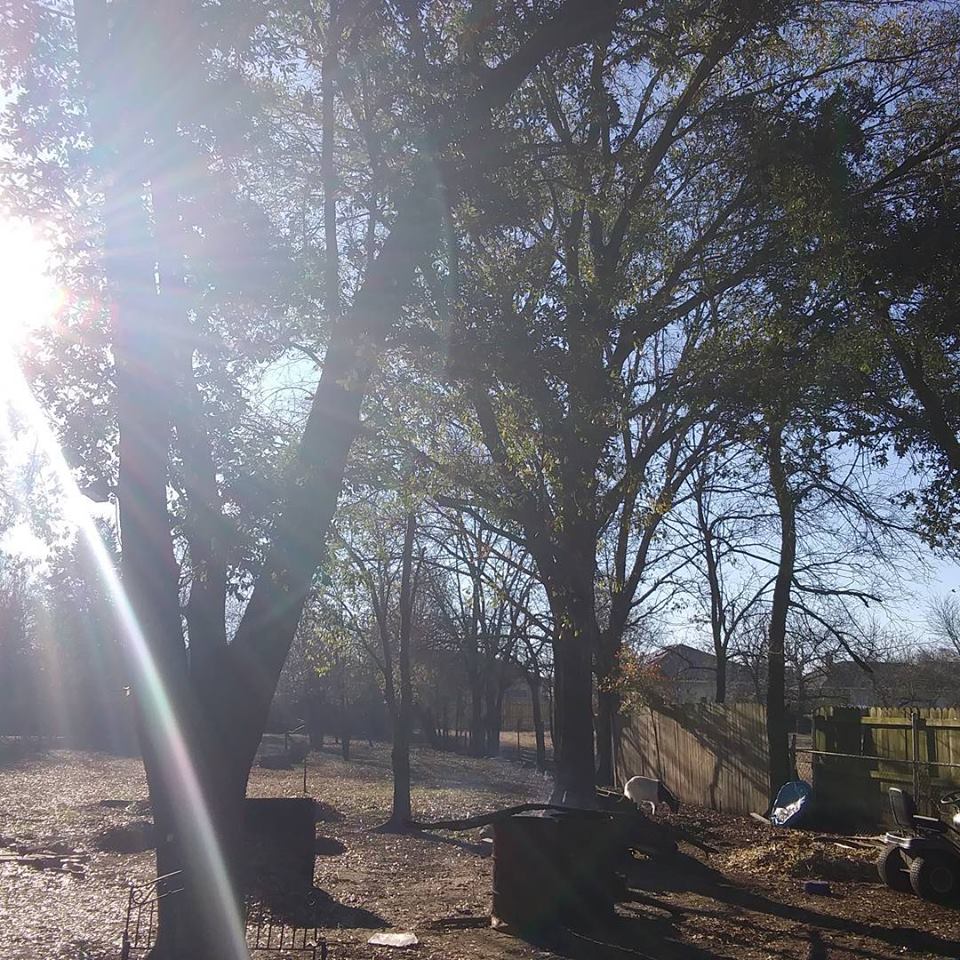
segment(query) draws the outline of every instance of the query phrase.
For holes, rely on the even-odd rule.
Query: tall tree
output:
[[[670,500],[670,483],[657,475],[657,463],[669,464],[671,446],[692,422],[680,397],[689,357],[705,327],[707,303],[750,277],[766,254],[766,224],[754,215],[752,171],[716,176],[721,159],[740,149],[725,76],[735,75],[746,99],[757,82],[740,56],[772,34],[776,8],[721,4],[689,11],[693,31],[663,9],[665,31],[640,17],[632,35],[611,35],[560,67],[541,70],[516,122],[509,148],[516,165],[496,172],[500,201],[451,211],[459,231],[456,298],[437,298],[435,324],[452,323],[451,342],[441,341],[448,372],[473,409],[462,425],[464,454],[480,464],[453,471],[456,486],[514,530],[538,566],[553,618],[556,711],[557,797],[591,804],[595,774],[591,679],[595,658],[604,674],[619,641],[617,620],[603,638],[597,610],[597,544],[619,516],[628,532],[620,606],[629,611],[639,579],[633,559],[643,548],[642,521],[653,514],[620,507],[633,497]]]
[[[70,93],[85,102],[92,161],[102,198],[103,261],[112,313],[111,350],[116,384],[123,581],[156,676],[141,672],[137,688],[143,714],[144,752],[160,843],[157,854],[160,874],[186,866],[189,895],[164,901],[156,956],[231,956],[244,950],[235,924],[214,930],[215,895],[234,889],[242,797],[275,687],[325,545],[350,446],[359,429],[361,407],[386,337],[399,318],[418,264],[433,251],[439,228],[436,181],[445,152],[488,124],[539,62],[612,26],[618,5],[566,0],[525,19],[491,68],[476,59],[464,63],[445,42],[429,47],[430,69],[441,75],[431,109],[421,114],[415,138],[431,147],[403,168],[387,222],[378,218],[371,230],[370,262],[355,289],[352,305],[332,324],[303,434],[290,456],[283,485],[269,506],[272,514],[242,618],[229,644],[223,615],[228,581],[223,553],[231,528],[212,431],[204,415],[210,397],[198,388],[199,371],[217,362],[216,349],[196,340],[209,314],[191,293],[190,276],[211,250],[194,239],[223,240],[220,261],[232,269],[218,278],[217,290],[243,274],[227,218],[216,216],[194,232],[190,204],[213,197],[211,166],[242,165],[243,124],[228,139],[221,123],[205,124],[196,109],[201,105],[212,118],[237,88],[231,67],[260,56],[270,62],[272,29],[292,13],[250,5],[237,22],[224,23],[215,9],[185,1],[161,7],[136,1],[109,6],[102,0],[77,0],[73,10],[82,87]],[[184,735],[183,747],[207,805],[226,866],[223,877],[205,873],[208,845],[194,843],[197,811],[182,805],[178,769],[162,723],[161,694]],[[188,612],[189,658],[180,621],[178,563],[171,539],[168,488],[171,434],[183,464],[188,510],[184,530],[192,581]],[[469,26],[474,50],[503,42],[493,18]],[[415,115],[421,102],[413,77],[400,75],[392,95]],[[41,10],[30,25],[55,24],[63,37],[60,11]],[[357,56],[365,54],[362,17],[352,20]],[[417,51],[404,16],[391,25]],[[13,113],[29,127],[44,120],[16,107]],[[451,11],[442,31],[456,36],[456,13]],[[27,82],[40,76],[7,59]],[[279,62],[279,73],[305,65]]]
[[[398,661],[399,683],[399,701],[396,714],[396,728],[393,740],[392,762],[394,779],[393,805],[389,825],[394,829],[405,829],[411,817],[410,780],[410,745],[412,726],[413,695],[411,673],[411,639],[419,562],[415,566],[414,547],[417,528],[417,517],[415,512],[409,511],[406,518],[401,559],[401,578],[399,602]]]
[[[499,754],[503,697],[521,634],[521,622],[526,614],[526,602],[533,588],[530,573],[516,545],[490,525],[482,515],[463,514],[447,509],[438,512],[429,532],[434,546],[433,565],[445,575],[435,579],[434,602],[463,663],[470,694],[469,751],[472,756],[495,756]]]
[[[922,489],[908,498],[919,506],[919,518],[931,542],[946,546],[953,537],[960,451],[958,444],[956,362],[957,243],[960,118],[953,90],[957,82],[960,18],[952,5],[907,6],[892,18],[873,10],[847,39],[847,51],[834,65],[823,97],[792,97],[761,139],[776,147],[770,157],[769,196],[787,210],[789,270],[814,274],[824,299],[834,298],[833,308],[808,313],[806,323],[822,332],[843,329],[852,399],[845,412],[849,425],[885,459],[892,451],[913,461]]]
[[[751,563],[746,556],[762,533],[764,518],[758,504],[765,485],[751,474],[753,465],[740,446],[725,444],[699,464],[690,479],[691,505],[688,515],[676,518],[683,534],[693,547],[692,570],[686,588],[707,607],[706,621],[709,626],[716,664],[715,700],[719,703],[726,702],[728,695],[728,670],[732,655],[736,653],[736,641],[741,627],[765,596],[775,576]]]
[[[413,720],[412,646],[418,613],[418,598],[423,560],[422,550],[415,551],[418,521],[416,511],[408,510],[402,521],[389,513],[391,504],[381,497],[371,502],[354,505],[342,524],[341,547],[347,558],[351,576],[334,586],[349,627],[358,643],[365,648],[378,671],[391,725],[391,761],[394,787],[392,812],[383,829],[400,832],[405,830],[411,818],[410,783],[410,750]]]

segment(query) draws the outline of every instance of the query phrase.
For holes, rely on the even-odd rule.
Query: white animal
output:
[[[624,786],[624,795],[631,800],[639,807],[643,804],[650,804],[652,815],[656,815],[657,804],[664,803],[675,813],[679,808],[679,802],[669,789],[660,780],[646,777],[636,776],[629,779]]]

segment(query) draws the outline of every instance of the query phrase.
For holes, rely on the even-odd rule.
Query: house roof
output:
[[[684,643],[678,643],[664,647],[650,658],[650,662],[657,665],[665,676],[687,680],[704,679],[712,679],[716,676],[717,658],[713,653]],[[741,668],[739,664],[728,661],[727,670],[731,679],[740,674]]]

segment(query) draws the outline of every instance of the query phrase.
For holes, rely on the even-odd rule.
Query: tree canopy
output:
[[[0,11],[0,201],[7,213],[44,223],[68,297],[54,322],[31,338],[20,363],[83,493],[119,505],[120,572],[152,666],[129,660],[160,844],[157,870],[188,869],[197,905],[162,908],[159,956],[178,957],[178,930],[198,935],[211,958],[228,948],[202,928],[205,893],[189,815],[178,800],[169,733],[149,704],[153,670],[162,683],[214,821],[231,896],[239,895],[238,836],[247,778],[291,649],[312,663],[299,682],[328,692],[342,714],[371,688],[356,671],[374,671],[392,731],[398,784],[392,826],[410,820],[408,742],[414,721],[437,734],[444,698],[428,696],[427,650],[458,658],[470,697],[470,750],[499,750],[502,691],[512,670],[526,678],[536,705],[549,679],[558,800],[585,805],[614,774],[612,745],[623,670],[648,677],[630,647],[692,601],[720,664],[737,652],[740,635],[762,636],[773,788],[786,777],[787,659],[805,637],[826,637],[859,662],[856,606],[879,604],[922,539],[956,557],[960,474],[957,305],[960,16],[949,3],[537,0],[533,3],[306,0],[220,4],[198,0],[17,0]],[[5,617],[23,619],[13,569],[3,592]]]

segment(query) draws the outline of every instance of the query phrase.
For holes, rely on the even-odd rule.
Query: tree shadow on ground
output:
[[[421,779],[421,783],[431,783],[444,790],[457,791],[467,791],[479,794],[490,794],[498,797],[516,797],[529,800],[531,792],[529,785],[512,783],[505,780],[486,780],[486,781],[447,777],[443,778],[441,773],[435,774],[425,773]],[[541,793],[545,795],[549,793],[549,784]],[[414,781],[414,787],[419,785]]]
[[[409,835],[428,843],[450,846],[481,857],[489,856],[490,852],[487,844],[473,842],[445,835],[420,831],[410,831]]]
[[[43,758],[48,754],[48,748],[41,739],[14,737],[0,737],[0,767],[16,768],[19,764]]]
[[[674,925],[686,915],[716,916],[729,915],[730,910],[672,905],[656,898],[657,893],[675,893],[694,894],[735,910],[743,943],[756,943],[750,933],[770,928],[752,922],[744,911],[776,917],[803,926],[809,930],[830,931],[872,939],[886,944],[896,951],[914,951],[952,958],[957,956],[956,940],[918,929],[900,926],[893,922],[887,925],[826,913],[815,908],[782,902],[738,885],[713,868],[692,857],[679,853],[668,860],[634,861],[627,876],[628,900],[625,909],[633,908],[643,913],[652,911],[663,916],[665,924]],[[863,956],[872,956],[864,951]]]
[[[347,850],[347,846],[341,841],[337,839],[321,835],[317,835],[315,839],[314,853],[318,856],[338,856],[344,854]]]
[[[392,926],[386,919],[364,908],[346,905],[336,900],[325,891],[319,888],[314,888],[312,892],[316,903],[318,924],[324,928],[343,928],[384,929]]]
[[[303,891],[263,891],[256,894],[254,899],[265,915],[277,922],[296,927],[331,929],[339,928],[384,929],[391,925],[386,919],[366,909],[341,903],[320,887],[314,887]]]
[[[552,931],[547,935],[522,939],[570,960],[708,960],[762,948],[764,956],[786,960],[808,955],[812,937],[822,936],[828,945],[831,932],[844,935],[843,954],[865,960],[876,960],[878,943],[888,945],[890,957],[908,952],[948,958],[957,958],[956,940],[927,931],[833,915],[810,906],[790,904],[740,886],[716,870],[687,855],[679,854],[672,858],[634,862],[628,869],[627,889],[614,917],[589,929]],[[682,929],[686,920],[698,920],[698,934],[704,934],[700,943],[691,943],[691,931]],[[687,895],[689,901],[679,904],[668,899],[671,894]],[[781,926],[770,922],[773,916],[787,922]],[[514,935],[509,926],[499,932]]]
[[[531,938],[529,942],[570,960],[715,960],[715,954],[673,938],[668,929],[653,930],[648,920],[618,915],[611,920],[590,930],[560,930],[546,936]]]
[[[342,822],[346,820],[346,816],[331,804],[325,801],[314,798],[315,819],[317,822],[332,823]]]

